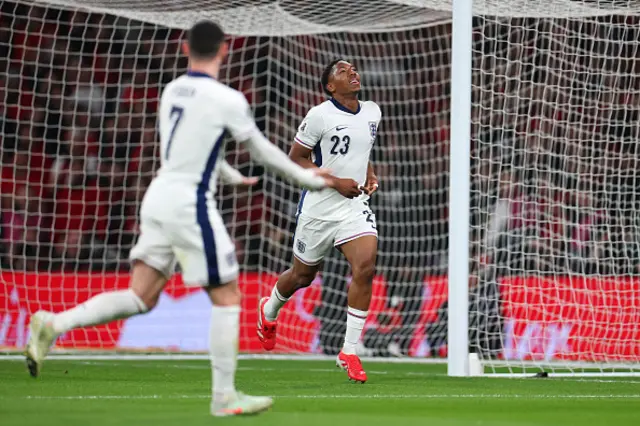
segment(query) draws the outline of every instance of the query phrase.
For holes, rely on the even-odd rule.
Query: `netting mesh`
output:
[[[157,2],[147,1],[128,2],[124,1],[77,1],[55,0],[43,2],[73,8],[79,7],[161,25],[177,28],[188,29],[195,20],[205,18],[224,22],[225,31],[231,34],[265,36],[281,36],[326,33],[337,30],[357,33],[383,31],[423,26],[427,23],[448,17],[446,13],[437,8],[433,9],[420,2],[387,0],[379,0],[372,2],[357,1],[348,3],[322,4],[307,0],[207,0],[186,2],[171,0]]]
[[[473,167],[472,191],[475,270],[483,277],[474,294],[480,304],[485,295],[495,293],[494,320],[487,320],[479,308],[478,336],[490,342],[496,340],[497,355],[510,359],[606,361],[638,361],[637,322],[640,318],[638,298],[640,289],[635,278],[639,271],[637,198],[638,124],[637,16],[608,16],[577,19],[481,19],[479,29],[483,42],[474,45]]]
[[[98,292],[127,286],[127,253],[137,234],[137,208],[158,164],[155,125],[158,96],[165,84],[187,68],[178,50],[183,30],[198,17],[216,17],[232,35],[230,55],[220,79],[246,94],[261,129],[279,147],[288,151],[297,127],[309,108],[323,100],[318,81],[323,66],[335,57],[346,56],[361,68],[365,99],[375,100],[384,112],[373,157],[382,186],[372,201],[380,233],[380,255],[372,305],[360,352],[371,356],[441,356],[446,354],[447,305],[446,294],[451,37],[448,1],[377,1],[325,6],[317,2],[293,1],[178,2],[54,1],[42,6],[3,2],[0,11],[0,68],[2,83],[2,279],[0,283],[1,346],[18,347],[24,343],[26,314],[44,307],[58,312]],[[640,287],[634,277],[640,271],[636,190],[638,105],[636,2],[555,1],[477,1],[474,7],[471,216],[472,253],[471,262],[470,345],[485,359],[509,360],[510,368],[530,359],[637,363],[639,355]],[[226,159],[245,174],[264,176],[259,186],[248,191],[222,187],[218,203],[239,252],[244,298],[240,346],[243,351],[258,351],[254,330],[256,300],[270,291],[277,275],[289,266],[298,190],[261,170],[241,148],[230,142]],[[192,324],[208,324],[207,299],[172,283],[154,313],[111,326],[69,333],[58,344],[72,348],[159,348],[163,350],[206,350],[206,330]],[[288,304],[280,318],[278,351],[335,353],[341,346],[345,324],[349,265],[335,252],[326,261],[319,281]]]

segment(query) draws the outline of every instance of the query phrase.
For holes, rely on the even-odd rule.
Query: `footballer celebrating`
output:
[[[325,170],[308,170],[296,164],[261,134],[256,125],[244,95],[217,81],[219,70],[229,50],[223,30],[214,21],[198,21],[191,29],[182,49],[189,59],[189,71],[169,83],[162,93],[158,115],[162,154],[161,167],[145,194],[140,213],[140,236],[130,255],[133,264],[130,289],[102,293],[71,309],[56,313],[39,311],[32,316],[30,324],[30,338],[26,349],[27,365],[32,376],[38,376],[49,349],[59,335],[75,328],[92,326],[145,313],[155,307],[166,284],[175,271],[176,262],[180,264],[185,285],[203,288],[212,303],[209,341],[212,372],[212,387],[211,414],[218,417],[253,414],[266,410],[273,404],[270,397],[247,395],[236,390],[235,383],[241,297],[237,279],[239,270],[235,249],[216,206],[215,195],[218,175],[230,184],[255,184],[255,179],[245,177],[224,162],[225,142],[224,136],[227,131],[238,141],[245,145],[254,157],[272,171],[310,190],[320,190],[335,183]]]
[[[377,231],[374,216],[366,200],[378,189],[378,182],[370,160],[370,154],[375,140],[381,113],[379,106],[371,101],[361,101],[357,98],[361,88],[360,76],[355,66],[344,60],[335,60],[326,67],[321,78],[322,88],[330,99],[311,109],[299,127],[289,157],[300,166],[310,169],[322,167],[330,169],[335,177],[335,186],[315,192],[302,191],[298,208],[293,250],[293,266],[280,276],[270,296],[260,300],[257,330],[258,336],[265,350],[273,350],[276,342],[277,319],[279,311],[298,289],[309,286],[318,272],[322,261],[332,247],[336,247],[346,258],[352,268],[352,281],[348,291],[348,305],[347,326],[343,347],[337,358],[337,365],[346,371],[350,380],[364,383],[368,378],[355,351],[367,317],[371,297],[377,251]]]

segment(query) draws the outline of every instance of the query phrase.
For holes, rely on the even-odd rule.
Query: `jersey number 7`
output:
[[[168,159],[171,145],[174,137],[175,132],[182,118],[184,109],[179,106],[173,105],[170,114],[170,120],[172,121],[172,125],[171,130],[168,141],[165,155],[165,159]]]

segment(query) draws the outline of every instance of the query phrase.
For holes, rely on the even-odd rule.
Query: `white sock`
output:
[[[239,332],[239,319],[241,309],[239,305],[229,306],[219,306],[213,305],[212,310],[209,339],[210,353],[212,368],[212,396],[215,403],[217,401],[224,402],[227,396],[235,392],[235,374],[237,362],[237,356]]]
[[[289,299],[281,295],[277,289],[277,283],[273,289],[271,295],[269,299],[265,305],[264,310],[265,316],[268,321],[276,321],[279,311]]]
[[[356,347],[360,339],[368,313],[368,311],[362,311],[348,306],[347,325],[344,344],[342,351],[346,354],[356,354]]]
[[[145,313],[149,310],[142,300],[137,296],[132,289],[102,293],[73,308],[54,315],[53,322],[53,327],[56,332],[60,334],[76,328],[105,324],[113,320],[127,318],[137,314]]]

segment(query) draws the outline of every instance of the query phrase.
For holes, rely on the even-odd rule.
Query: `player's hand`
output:
[[[333,182],[329,186],[333,188],[346,198],[353,198],[361,195],[362,191],[360,186],[355,180],[351,179],[345,179],[337,178],[333,177]]]
[[[311,168],[307,170],[312,172],[315,176],[322,178],[324,182],[324,186],[315,186],[317,185],[307,187],[308,190],[316,191],[324,189],[328,187],[333,188],[335,178],[332,175],[330,170],[325,168]]]
[[[356,181],[352,179],[343,179],[335,177],[331,174],[331,170],[323,168],[312,169],[316,175],[321,177],[325,180],[327,187],[335,189],[337,191],[346,198],[353,198],[360,195],[362,191]]]
[[[244,177],[240,183],[236,186],[246,187],[250,187],[255,185],[259,182],[259,178],[257,177]]]
[[[370,175],[367,179],[365,185],[361,187],[361,190],[370,196],[375,192],[376,192],[379,186],[379,182],[376,176],[374,175]]]

